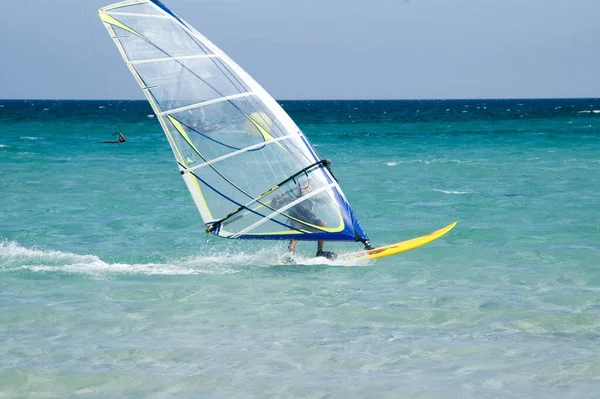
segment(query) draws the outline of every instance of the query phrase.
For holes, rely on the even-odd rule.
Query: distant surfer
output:
[[[112,135],[119,135],[118,140],[103,141],[103,143],[117,143],[115,144],[125,143],[126,141],[126,140],[122,132],[121,131],[117,131]]]
[[[285,213],[290,216],[290,225],[295,229],[302,230],[311,229],[309,225],[324,227],[328,227],[325,221],[316,217],[315,207],[320,200],[311,197],[304,200],[288,209]],[[309,179],[306,178],[297,182],[297,194],[290,191],[283,194],[277,194],[271,202],[271,206],[277,209],[284,206],[289,203],[308,194],[311,190]],[[324,257],[328,259],[333,260],[337,258],[337,254],[331,251],[323,251],[324,240],[318,240],[316,257]],[[294,255],[298,241],[291,239],[288,245],[289,253]],[[320,230],[312,228],[318,232]]]

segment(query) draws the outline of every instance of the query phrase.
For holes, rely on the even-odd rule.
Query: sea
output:
[[[600,99],[513,100],[362,101],[280,101],[322,156],[331,160],[333,171],[374,246],[417,237],[457,221],[457,227],[439,240],[409,252],[374,261],[332,261],[314,257],[316,243],[300,242],[296,264],[282,264],[286,242],[228,240],[206,235],[202,221],[181,178],[166,139],[148,104],[142,101],[0,101],[0,398],[599,398],[600,389]],[[343,253],[361,249],[357,243],[326,243],[325,249]],[[116,129],[124,133],[127,143],[107,145]]]

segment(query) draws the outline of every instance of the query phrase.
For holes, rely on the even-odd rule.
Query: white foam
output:
[[[4,262],[11,260],[14,261],[18,261],[23,260],[36,262],[41,261],[55,263],[53,264],[68,262],[68,263],[77,262],[91,262],[99,260],[97,257],[90,255],[79,255],[57,251],[46,251],[34,249],[29,249],[22,247],[16,242],[10,242],[5,240],[5,241],[0,242],[0,260]]]
[[[595,114],[600,113],[600,110],[593,110],[592,112]]]
[[[338,259],[332,260],[322,257],[315,257],[311,256],[307,257],[297,254],[293,256],[294,264],[290,264],[290,268],[296,265],[303,266],[315,266],[319,265],[341,267],[363,267],[372,265],[372,262],[368,260],[358,260],[351,254],[357,251],[352,251],[347,253],[338,253]],[[281,261],[278,261],[277,265],[281,265]]]
[[[227,266],[237,262],[226,262],[227,257],[201,257],[174,261],[162,264],[158,263],[138,264],[116,263],[108,263],[103,261],[95,255],[81,255],[65,252],[48,250],[30,249],[22,247],[17,243],[4,241],[0,243],[0,272],[16,272],[24,270],[35,272],[53,272],[89,275],[93,277],[102,278],[117,274],[169,275],[225,274],[229,274],[239,272]]]
[[[29,140],[37,140],[42,138],[38,137],[24,136],[19,138],[22,138],[20,139]]]
[[[150,114],[146,116],[149,118],[153,118],[156,116],[154,114]]]
[[[434,159],[428,160],[415,159],[411,160],[399,161],[385,163],[389,166],[394,166],[398,164],[404,164],[423,163],[427,165],[433,164],[444,163],[470,164],[471,163],[467,161],[463,161],[455,159]]]
[[[5,148],[9,146],[2,144],[1,145],[0,143],[0,148]]]
[[[27,271],[39,273],[52,273],[81,274],[96,278],[110,278],[115,275],[145,275],[149,276],[162,275],[223,275],[239,273],[250,268],[281,266],[283,257],[287,255],[286,249],[280,245],[271,246],[252,253],[239,252],[234,254],[224,253],[217,253],[170,260],[165,263],[107,263],[95,255],[82,255],[66,252],[25,248],[14,242],[5,241],[0,241],[0,273]],[[369,262],[360,262],[355,259],[341,256],[338,260],[333,261],[323,258],[306,257],[297,253],[294,257],[295,265],[363,266]]]
[[[454,191],[449,190],[433,189],[433,191],[440,192],[445,194],[462,195],[466,194],[470,194],[470,192]]]

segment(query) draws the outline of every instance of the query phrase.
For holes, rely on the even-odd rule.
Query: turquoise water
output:
[[[334,172],[373,244],[378,245],[418,236],[457,220],[459,225],[445,237],[425,247],[390,258],[365,263],[333,262],[313,258],[315,243],[300,243],[298,265],[279,265],[278,257],[285,253],[285,243],[229,241],[207,237],[159,125],[144,102],[0,101],[0,398],[27,397],[225,397],[596,398],[600,389],[600,206],[600,100],[575,100],[282,102],[322,155],[332,160]],[[126,133],[126,145],[103,145],[117,127]],[[325,248],[346,253],[360,248],[359,244],[328,243]]]

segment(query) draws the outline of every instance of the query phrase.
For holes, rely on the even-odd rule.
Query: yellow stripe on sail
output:
[[[204,157],[195,146],[191,141],[180,122],[175,119],[169,115],[166,116],[169,120],[181,135],[184,139],[196,152],[202,159],[206,161]],[[211,213],[207,203],[205,199],[201,189],[196,178],[191,179],[199,194],[201,200],[206,209],[207,210],[211,220],[214,220]]]
[[[160,116],[158,117],[159,121],[166,135],[168,140],[172,147],[176,152],[175,153],[176,158],[181,164],[187,168],[189,163],[193,163],[185,159],[181,153],[169,129],[164,120],[164,117]]]
[[[169,115],[167,115],[168,118],[174,126],[184,139],[204,161],[208,160],[203,156],[190,139],[185,130],[179,121]]]
[[[244,127],[247,132],[251,134],[253,129],[257,129],[265,141],[274,140],[274,137],[265,129],[271,127],[272,121],[265,113],[261,112],[255,112],[249,115],[244,114],[248,120]],[[276,142],[277,145],[286,151],[288,150],[279,142]],[[252,123],[248,125],[248,121]]]
[[[195,187],[196,188],[201,200],[204,205],[210,219],[210,220],[214,220],[214,218],[211,213],[198,182],[197,178],[192,178],[194,179],[191,179]]]
[[[129,32],[145,40],[146,40],[144,37],[132,29],[117,20],[116,19],[105,12],[101,11],[99,11],[99,16],[102,21],[110,25],[116,26]]]

